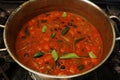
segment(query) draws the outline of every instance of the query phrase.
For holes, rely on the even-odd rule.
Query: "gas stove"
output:
[[[70,80],[120,80],[120,41],[116,41],[116,43],[113,51],[111,55],[107,61],[101,66],[95,70],[81,77],[77,77]],[[0,52],[0,80],[34,80],[39,80],[36,78],[30,77],[35,75],[29,74],[31,73],[27,71],[21,67],[16,63],[14,61],[9,55],[7,51],[2,51],[4,52]],[[9,16],[13,10],[14,10],[20,5],[26,1],[28,0],[0,0],[0,24],[4,25]],[[112,15],[117,16],[120,20],[120,10],[119,3],[120,5],[120,0],[90,0],[104,10],[108,16]],[[114,25],[116,32],[116,37],[119,37],[120,35],[120,22],[117,20],[113,18]],[[1,27],[0,29],[0,48],[4,48],[3,34],[3,30]]]

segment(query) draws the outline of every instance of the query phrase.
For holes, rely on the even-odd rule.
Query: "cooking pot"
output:
[[[84,75],[94,70],[104,63],[110,55],[112,53],[115,43],[116,40],[120,40],[120,37],[118,38],[115,37],[115,31],[112,22],[113,21],[109,18],[115,18],[119,20],[120,19],[114,16],[110,16],[110,17],[103,12],[100,8],[93,3],[89,1],[85,0],[29,0],[21,5],[14,11],[12,13],[9,17],[5,25],[5,27],[2,25],[0,26],[4,28],[4,32],[3,37],[6,48],[0,50],[1,51],[7,50],[14,61],[20,65],[20,66],[34,74],[40,77],[40,78],[51,79],[49,80],[58,79],[67,79]],[[100,63],[96,66],[89,70],[82,73],[71,75],[61,76],[49,75],[41,73],[31,69],[25,65],[20,62],[16,57],[16,50],[15,46],[16,38],[18,34],[18,33],[23,25],[31,19],[36,16],[42,13],[44,13],[50,11],[55,11],[53,10],[62,11],[67,11],[75,13],[80,15],[87,19],[90,23],[94,25],[100,34],[103,42],[103,50],[102,59]]]

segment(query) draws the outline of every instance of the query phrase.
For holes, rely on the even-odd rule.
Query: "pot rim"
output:
[[[5,36],[6,38],[6,27],[5,27],[3,35],[4,39],[5,46],[8,52],[14,61],[22,67],[27,70],[41,77],[50,78],[71,78],[85,75],[86,74],[91,72],[96,69],[104,63],[108,58],[111,54],[113,50],[115,43],[115,32],[114,27],[111,21],[111,20],[103,10],[95,4],[87,0],[81,0],[84,2],[91,5],[97,9],[103,14],[104,14],[104,15],[106,18],[110,23],[112,30],[113,34],[113,38],[112,42],[113,40],[111,48],[108,54],[99,64],[92,68],[84,72],[79,74],[69,75],[64,76],[52,75],[44,74],[31,69],[24,65],[19,61],[18,61],[16,57],[15,59],[15,57],[10,51],[7,44],[6,40]],[[12,12],[12,14],[11,14],[6,22],[5,26],[6,26],[9,20],[9,18],[10,20],[15,13],[16,13],[23,7],[31,2],[37,1],[35,0],[30,0],[28,1],[27,1],[20,5],[17,9]]]

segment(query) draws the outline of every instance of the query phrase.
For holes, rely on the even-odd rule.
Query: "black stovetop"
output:
[[[89,73],[84,76],[80,77],[77,77],[70,80],[120,80],[120,41],[116,41],[116,43],[113,51],[111,55],[107,61],[101,66],[95,70]],[[0,80],[32,80],[30,76],[28,71],[27,71],[22,68],[12,60],[7,51],[2,51],[4,52],[0,52]],[[0,24],[4,25],[7,19],[13,10],[19,6],[21,4],[26,1],[28,0],[0,0]],[[90,0],[93,2],[103,9],[106,13],[106,14],[110,15],[114,15],[120,18],[120,0]],[[116,37],[120,36],[120,23],[117,21],[115,24],[116,33]],[[3,38],[2,37],[3,30],[4,29],[0,28],[0,48],[3,48],[4,46]]]

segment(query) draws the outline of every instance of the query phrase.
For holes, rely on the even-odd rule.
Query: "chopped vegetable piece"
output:
[[[83,40],[84,40],[85,37],[82,36],[78,38],[73,42],[73,49],[75,49],[75,45],[79,42]]]
[[[48,21],[44,19],[40,21],[43,23],[46,23]]]
[[[62,31],[61,33],[63,36],[68,32],[70,28],[69,27],[65,27]]]
[[[78,70],[83,70],[84,69],[84,65],[80,64],[82,65],[80,65],[76,68],[78,68]]]
[[[40,26],[40,21],[38,19],[36,22],[38,29]]]
[[[51,38],[54,38],[56,34],[55,32],[51,34]]]
[[[76,44],[81,41],[84,40],[85,36],[84,38],[83,36],[78,38],[74,41],[74,44]]]
[[[65,12],[64,13],[63,11],[62,16],[64,19],[67,15],[67,13]]]
[[[65,69],[65,66],[63,65],[61,65],[60,69],[63,70]]]
[[[70,41],[67,37],[63,36],[61,36],[66,42],[70,42]]]
[[[29,55],[30,54],[26,53],[24,55],[25,58],[29,57]]]
[[[50,48],[49,52],[50,54],[53,50],[53,48]]]
[[[64,42],[61,40],[57,40],[58,43]]]
[[[47,28],[47,26],[45,25],[43,25],[42,30],[43,33],[46,32]]]
[[[27,27],[24,29],[24,32],[25,36],[29,36],[30,34]]]
[[[61,64],[59,63],[61,62],[57,61],[54,63],[56,64],[56,68],[59,68]]]
[[[92,58],[97,58],[97,57],[92,51],[90,52],[89,53],[89,57]]]
[[[40,51],[40,52],[35,53],[33,57],[36,58],[42,57],[44,54],[44,53]]]
[[[73,53],[66,53],[68,54],[64,54],[64,55],[59,58],[61,59],[65,59],[76,58],[80,58],[77,54]]]
[[[54,60],[55,62],[58,58],[58,54],[56,50],[52,50],[52,52],[51,53]]]

